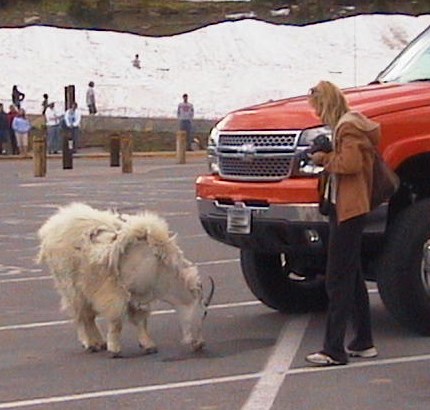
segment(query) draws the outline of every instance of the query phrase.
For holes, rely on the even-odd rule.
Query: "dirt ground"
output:
[[[229,20],[251,17],[277,24],[295,24],[300,25],[365,13],[383,12],[388,13],[419,14],[430,12],[430,3],[426,0],[417,0],[412,2],[396,1],[333,1],[302,0],[291,4],[278,0],[253,0],[249,2],[209,2],[197,3],[178,0],[174,1],[148,0],[118,0],[114,2],[105,0],[67,0],[60,2],[52,0],[0,0],[0,9],[1,27],[17,27],[35,24],[39,24],[73,28],[87,28],[130,32],[143,35],[156,36],[166,36],[194,30],[207,25]],[[276,11],[289,9],[286,13]]]

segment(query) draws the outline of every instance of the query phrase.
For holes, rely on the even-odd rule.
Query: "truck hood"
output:
[[[309,105],[306,96],[301,96],[282,100],[272,101],[238,110],[229,114],[217,124],[218,129],[225,131],[262,130],[298,130],[318,126],[321,122]],[[428,105],[430,100],[430,82],[416,82],[405,84],[392,83],[386,84],[376,84],[355,88],[343,89],[345,95],[352,110],[358,111],[370,118],[376,119],[379,115],[401,111]]]

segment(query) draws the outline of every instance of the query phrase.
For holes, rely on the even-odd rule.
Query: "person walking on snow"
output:
[[[134,60],[132,62],[133,67],[138,68],[136,69],[141,69],[141,65],[140,61],[139,56],[140,55],[136,54]]]

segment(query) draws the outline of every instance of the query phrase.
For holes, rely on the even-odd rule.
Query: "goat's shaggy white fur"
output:
[[[121,328],[121,319],[125,314],[138,326],[140,343],[148,353],[156,349],[147,332],[146,321],[149,310],[148,304],[155,299],[162,299],[172,303],[183,312],[181,322],[184,339],[193,344],[193,348],[199,348],[204,344],[200,334],[204,307],[202,300],[202,286],[197,270],[190,262],[185,259],[174,238],[170,236],[167,222],[155,213],[147,212],[136,215],[128,215],[98,210],[81,203],[74,203],[60,209],[39,229],[40,249],[37,259],[39,263],[46,263],[54,277],[56,286],[62,297],[62,306],[69,311],[77,323],[79,339],[86,348],[92,350],[101,350],[105,344],[94,321],[95,316],[99,314],[107,318],[109,327],[107,341],[107,349],[118,356],[120,349],[119,335]],[[197,329],[192,336],[192,328]]]

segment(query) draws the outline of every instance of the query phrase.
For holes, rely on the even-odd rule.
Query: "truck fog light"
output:
[[[315,230],[311,229],[309,229],[305,230],[306,239],[311,243],[315,243],[320,241],[320,237],[319,233]]]
[[[219,174],[219,166],[217,162],[212,162],[210,163],[209,164],[209,172],[212,174]]]
[[[423,254],[424,258],[424,270],[428,272],[430,272],[430,241],[427,241],[424,245],[424,250]]]

